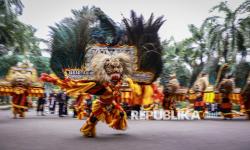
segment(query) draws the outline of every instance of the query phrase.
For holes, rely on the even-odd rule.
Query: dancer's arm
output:
[[[47,74],[42,74],[40,78],[42,81],[47,82],[53,83],[55,85],[59,86],[63,89],[68,93],[70,94],[71,93],[79,92],[83,93],[94,87],[97,84],[94,82],[83,80],[77,80],[77,81],[69,79],[65,79],[63,80],[55,76],[51,76]]]

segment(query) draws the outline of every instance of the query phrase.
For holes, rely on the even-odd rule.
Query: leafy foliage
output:
[[[191,73],[191,69],[190,71],[187,67],[188,65],[181,56],[182,54],[180,51],[180,45],[177,43],[172,39],[165,41],[162,43],[163,49],[163,63],[164,61],[163,71],[160,77],[161,77],[161,81],[162,85],[166,86],[166,83],[167,85],[169,79],[169,75],[174,74],[176,74],[177,78],[179,81],[181,86],[189,86],[189,84]]]
[[[26,52],[32,51],[32,53],[36,55],[40,55],[39,47],[38,46],[40,39],[36,38],[34,34],[36,31],[36,29],[29,25],[27,25],[19,21],[17,17],[22,14],[23,5],[20,0],[7,0],[9,1],[4,0],[0,0],[0,21],[1,19],[0,28],[0,44],[2,44],[9,48],[7,49],[10,51],[14,51],[14,53],[23,54]]]
[[[29,59],[35,66],[38,70],[39,74],[43,72],[48,72],[50,71],[48,63],[49,63],[48,58],[42,57],[41,54],[41,49],[39,48],[39,44],[41,40],[36,37],[35,36],[36,29],[34,27],[25,24],[19,21],[17,17],[22,14],[23,6],[22,2],[19,0],[0,0],[0,43],[0,76],[2,77],[6,75],[10,67],[15,65],[24,59]]]
[[[241,52],[242,56],[246,56],[246,47],[245,34],[243,24],[245,23],[241,23],[243,20],[249,20],[249,16],[245,18],[243,17],[242,19],[242,14],[245,13],[249,13],[250,5],[250,1],[248,0],[244,2],[234,10],[232,10],[228,7],[227,2],[222,2],[211,9],[212,13],[214,11],[223,12],[225,17],[215,16],[208,18],[209,21],[211,21],[211,27],[209,31],[209,42],[210,48],[218,49],[218,56],[222,55],[223,59],[224,57],[224,62],[229,63],[235,63],[238,52]],[[246,23],[247,21],[244,22]]]
[[[50,67],[49,66],[49,59],[48,57],[38,56],[30,56],[28,59],[30,60],[33,65],[34,63],[34,65],[37,70],[39,76],[43,73],[48,73],[48,75],[51,71]]]
[[[0,77],[4,77],[8,72],[10,68],[10,67],[14,66],[19,62],[20,62],[25,59],[26,59],[30,60],[33,65],[34,63],[34,66],[37,70],[39,76],[42,73],[50,73],[51,71],[49,67],[49,58],[40,56],[29,56],[29,57],[22,55],[5,55],[1,57],[0,58],[0,62],[1,60],[0,67],[1,69],[0,73]]]
[[[236,87],[240,87],[243,88],[247,80],[247,78],[250,72],[250,63],[248,62],[241,61],[236,67],[235,72],[235,77]]]
[[[6,55],[5,56],[1,56],[0,59],[0,63],[1,61],[0,66],[1,69],[0,73],[0,77],[4,77],[7,73],[11,66],[12,66],[16,65],[19,60],[20,62],[20,58],[15,55],[10,56]]]
[[[218,11],[219,13],[223,13],[224,16],[212,16],[205,19],[203,23],[200,27],[193,25],[189,25],[189,30],[192,36],[177,43],[175,43],[170,46],[164,46],[164,52],[163,56],[164,60],[164,65],[163,76],[166,76],[166,72],[171,73],[176,73],[178,77],[178,68],[176,64],[180,65],[189,66],[191,74],[187,81],[185,80],[186,83],[190,88],[197,78],[198,75],[202,72],[209,74],[209,79],[211,84],[215,84],[219,69],[224,63],[228,63],[229,67],[222,74],[224,75],[228,73],[233,74],[236,78],[236,86],[242,87],[246,80],[245,80],[249,71],[249,60],[246,59],[249,54],[250,47],[249,43],[250,31],[250,18],[249,20],[250,1],[248,0],[244,2],[234,10],[232,10],[228,7],[227,2],[222,2],[211,9],[211,11]],[[184,72],[187,76],[189,73],[182,70],[182,76]],[[174,63],[171,59],[175,59]],[[183,80],[182,79],[177,78],[181,81]],[[240,63],[237,62],[241,59]],[[237,57],[241,55],[241,58]]]

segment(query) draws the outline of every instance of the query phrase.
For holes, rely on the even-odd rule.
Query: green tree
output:
[[[235,63],[237,54],[242,51],[246,51],[243,38],[244,36],[244,32],[242,32],[239,29],[241,25],[242,14],[248,14],[250,9],[250,1],[248,0],[244,2],[234,10],[232,10],[228,7],[227,2],[222,2],[218,5],[212,8],[211,11],[217,11],[222,12],[224,13],[224,17],[218,16],[214,16],[209,18],[213,23],[213,27],[210,29],[209,34],[209,48],[212,49],[217,49],[218,55],[223,57],[225,63]]]
[[[23,6],[22,2],[19,0],[0,0],[0,21],[1,19],[0,26],[0,59],[1,63],[0,68],[0,77],[5,76],[8,71],[10,67],[16,65],[16,63],[25,59],[29,59],[35,66],[38,70],[39,73],[44,72],[49,72],[48,59],[41,56],[41,50],[39,47],[40,39],[35,36],[36,29],[29,25],[23,23],[18,20],[18,16],[22,14]],[[8,53],[8,51],[11,52],[12,53]]]
[[[13,42],[15,38],[13,30],[18,28],[18,25],[16,25],[16,20],[17,16],[22,14],[23,5],[20,0],[0,0],[0,21],[1,19],[0,26],[0,44],[9,44]]]
[[[249,52],[250,26],[249,22],[249,18],[250,2],[249,0],[247,0],[234,10],[230,10],[226,2],[222,2],[218,5],[212,8],[211,11],[216,11],[223,12],[224,17],[218,16],[213,16],[206,18],[200,27],[196,27],[195,25],[189,25],[189,30],[192,35],[190,38],[185,39],[180,42],[176,43],[170,47],[164,49],[165,53],[164,55],[174,56],[175,62],[168,61],[172,58],[164,59],[164,66],[168,65],[167,66],[168,68],[164,67],[164,71],[165,72],[174,66],[175,66],[172,72],[177,72],[176,62],[183,65],[188,65],[191,71],[191,76],[189,82],[189,87],[191,87],[194,82],[197,78],[201,71],[202,72],[209,73],[210,83],[215,84],[216,77],[221,64],[225,63],[229,63],[230,72],[236,76],[236,85],[239,85],[239,87],[243,84],[241,79],[245,79],[247,75],[249,64],[246,59],[246,57]],[[241,54],[241,60],[238,65],[236,61],[236,56]],[[171,51],[171,49],[175,49],[175,51]]]
[[[192,73],[192,68],[188,67],[189,65],[184,61],[183,57],[180,57],[180,43],[176,43],[174,39],[172,37],[170,40],[166,41],[166,40],[162,42],[163,50],[163,54],[162,59],[164,64],[163,67],[163,71],[161,77],[161,83],[165,86],[169,79],[169,75],[172,74],[176,74],[177,78],[179,81],[181,86],[189,86],[191,73]],[[189,68],[191,69],[188,69]]]

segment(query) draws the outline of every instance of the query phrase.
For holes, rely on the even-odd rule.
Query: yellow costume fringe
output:
[[[96,128],[95,130],[96,123],[91,123],[89,120],[89,118],[85,123],[80,130],[82,132],[84,136],[89,137],[95,137],[96,135]]]
[[[103,105],[100,100],[95,100],[93,103],[92,108],[92,112],[89,119],[87,120],[80,130],[83,134],[84,136],[89,137],[94,137],[95,135],[95,127],[98,121],[102,121],[107,123],[110,127],[119,130],[125,130],[127,127],[127,118],[126,114],[123,110],[116,107],[116,103],[114,101],[112,104],[108,104],[104,106]],[[91,122],[90,119],[93,116],[97,118],[97,121],[94,123]],[[107,108],[108,107],[113,107],[112,110],[108,111]],[[119,114],[123,113],[124,115],[122,116]]]
[[[143,105],[148,105],[153,104],[154,100],[153,102],[152,96],[154,93],[153,94],[153,89],[151,85],[146,85],[144,88],[143,103]]]
[[[214,103],[215,101],[214,102],[215,97],[215,93],[212,91],[208,92],[204,92],[203,98],[206,103]]]

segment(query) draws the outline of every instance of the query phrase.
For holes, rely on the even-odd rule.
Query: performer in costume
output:
[[[126,76],[130,75],[131,70],[133,70],[132,79],[131,80],[143,85],[150,84],[158,78],[162,70],[162,58],[161,60],[162,49],[158,35],[158,31],[164,22],[163,16],[157,18],[156,20],[151,16],[148,21],[144,21],[143,17],[137,16],[135,12],[131,10],[131,19],[139,20],[138,24],[133,24],[130,19],[123,18],[123,22],[125,26],[124,32],[109,18],[105,17],[104,13],[99,8],[94,10],[97,18],[101,22],[95,25],[102,30],[94,30],[90,41],[86,36],[78,36],[83,34],[76,33],[75,35],[69,34],[65,32],[68,38],[67,42],[58,38],[57,34],[63,33],[60,25],[53,30],[52,37],[52,48],[51,67],[52,69],[60,79],[47,76],[43,76],[45,80],[53,82],[65,89],[67,93],[80,91],[95,95],[99,95],[100,98],[94,101],[92,105],[92,112],[86,122],[81,129],[82,133],[86,136],[91,137],[95,136],[95,126],[97,122],[101,120],[106,122],[113,128],[121,130],[126,129],[126,114],[118,102],[121,102],[121,90],[124,85],[124,82],[129,82],[129,80]],[[69,69],[69,75],[71,71],[73,67],[80,70],[80,74],[76,75],[77,80],[68,80],[62,72],[62,70]],[[70,29],[80,31],[87,31],[88,28],[81,26],[70,27]],[[96,53],[103,53],[108,55],[97,56]],[[115,54],[116,53],[125,53],[129,55],[129,57],[123,54]],[[77,78],[77,76],[83,76],[87,78]],[[149,20],[153,24],[146,24]],[[62,49],[68,52],[66,53],[62,53]],[[95,43],[89,50],[89,46],[94,43]],[[84,44],[76,41],[81,41],[85,42]],[[138,36],[141,38],[133,38]],[[92,65],[88,64],[92,61]],[[126,100],[130,100],[127,96]],[[110,57],[109,54],[114,54]],[[67,56],[67,61],[64,60]],[[154,59],[153,62],[149,59]]]
[[[25,112],[29,109],[27,108],[32,106],[32,102],[28,100],[28,96],[37,97],[43,96],[44,92],[43,88],[43,84],[39,82],[37,78],[37,74],[36,70],[33,66],[28,60],[24,60],[23,62],[19,62],[17,65],[10,68],[7,75],[5,79],[0,80],[0,95],[8,96],[12,96],[12,106],[13,118],[17,118],[19,115],[20,119],[25,117]]]
[[[203,95],[202,91],[201,91],[198,89],[195,91],[196,97],[194,104],[194,110],[199,112],[199,115],[201,119],[204,119],[205,108],[205,104],[203,100]]]
[[[18,87],[19,88],[15,88],[15,92],[13,92],[12,96],[11,94],[12,98],[12,111],[14,116],[13,117],[15,120],[17,117],[18,114],[20,118],[24,118],[25,117],[25,113],[28,109],[29,105],[27,104],[29,104],[27,98],[28,95],[27,90],[26,88]]]
[[[103,121],[107,123],[110,127],[119,130],[125,130],[127,127],[127,120],[126,122],[127,117],[125,112],[122,108],[117,101],[119,101],[121,94],[120,90],[122,86],[123,82],[127,82],[126,79],[130,74],[131,70],[129,57],[125,54],[108,55],[104,54],[97,54],[93,59],[91,64],[94,72],[95,77],[95,81],[92,82],[88,81],[80,80],[76,81],[68,79],[63,80],[44,74],[42,75],[41,79],[45,81],[51,82],[62,87],[63,89],[67,90],[68,93],[73,92],[79,92],[79,91],[95,95],[99,95],[101,97],[93,102],[92,107],[92,111],[89,117],[84,124],[80,130],[84,136],[90,137],[94,137],[96,135],[95,131],[95,127],[98,121]]]
[[[205,111],[205,107],[206,107],[205,103],[203,99],[204,92],[206,88],[207,88],[209,84],[208,79],[208,75],[205,73],[201,73],[201,74],[200,78],[198,78],[194,85],[194,87],[193,87],[195,92],[196,98],[194,104],[194,110],[199,112],[200,118],[203,119],[204,119]]]
[[[92,104],[91,95],[87,93],[80,93],[77,97],[75,102],[74,106],[73,106],[76,112],[77,119],[82,120],[85,116],[88,117],[90,116]]]
[[[232,93],[233,90],[235,86],[234,81],[231,75],[229,75],[221,81],[218,87],[219,90],[221,94],[221,102],[220,107],[222,114],[224,117],[224,119],[230,118],[229,119],[233,118],[233,115],[231,109],[232,111],[232,105],[231,101],[229,97],[230,93]]]
[[[250,120],[250,73],[249,73],[247,81],[244,87],[241,92],[244,102],[244,105],[246,110],[245,110],[249,120]]]
[[[179,88],[180,88],[179,81],[177,79],[175,74],[172,74],[171,76],[170,74],[170,78],[168,83],[167,84],[164,94],[165,94],[164,107],[166,110],[170,110],[174,111],[175,116],[177,116],[176,103],[177,99],[177,95],[176,93]]]
[[[156,107],[161,106],[162,106],[164,97],[164,95],[162,91],[159,86],[159,84],[154,83],[152,84],[153,92],[153,97],[152,95],[155,104],[158,106]]]

